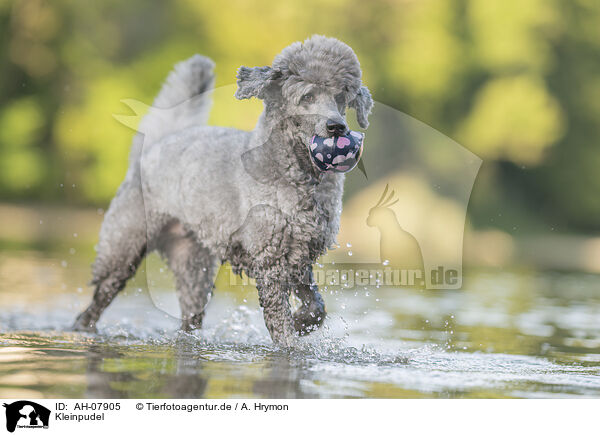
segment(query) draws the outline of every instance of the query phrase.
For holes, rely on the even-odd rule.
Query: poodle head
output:
[[[361,84],[361,71],[359,61],[351,48],[337,39],[316,35],[302,42],[296,42],[285,48],[274,60],[272,66],[250,68],[242,66],[238,71],[236,98],[241,99],[256,97],[264,101],[269,116],[280,117],[281,121],[292,122],[295,133],[299,135],[308,146],[312,136],[331,137],[349,134],[346,119],[346,107],[353,107],[356,111],[358,124],[363,128],[368,127],[368,119],[373,103],[369,90]]]

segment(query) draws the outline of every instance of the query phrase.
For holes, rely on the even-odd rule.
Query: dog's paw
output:
[[[293,314],[294,327],[300,336],[306,335],[318,329],[323,323],[325,319],[326,313],[323,309],[314,309],[314,307],[307,307],[303,305]]]
[[[93,333],[97,333],[97,328],[94,326],[87,326],[76,324],[74,324],[71,329],[72,331],[77,332]]]
[[[201,329],[204,315],[204,313],[200,313],[202,314],[193,315],[189,317],[182,319],[181,328],[182,331],[190,333],[191,332],[198,329]]]
[[[74,323],[71,328],[72,331],[78,332],[97,333],[97,329],[95,323],[80,316],[79,316]]]

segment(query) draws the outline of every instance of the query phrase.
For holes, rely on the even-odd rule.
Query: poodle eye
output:
[[[313,103],[315,99],[314,95],[311,93],[305,93],[301,98],[301,102],[304,103]]]

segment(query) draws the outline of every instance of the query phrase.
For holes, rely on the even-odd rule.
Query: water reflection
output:
[[[110,307],[99,326],[98,336],[66,332],[74,316],[89,297],[86,289],[76,290],[89,277],[85,261],[62,267],[60,257],[10,253],[0,256],[0,397],[177,398],[263,397],[268,398],[371,397],[569,397],[576,395],[600,397],[600,318],[599,277],[592,275],[544,273],[473,272],[466,275],[464,291],[427,291],[384,288],[365,291],[336,291],[324,293],[331,315],[324,330],[303,340],[293,351],[278,349],[271,344],[255,301],[243,303],[233,295],[216,291],[207,316],[205,330],[194,335],[177,332],[178,321],[153,306],[146,291],[139,292],[135,283]]]

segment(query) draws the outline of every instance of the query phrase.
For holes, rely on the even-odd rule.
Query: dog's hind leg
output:
[[[92,303],[77,318],[72,328],[81,331],[95,331],[98,319],[114,298],[124,287],[128,279],[132,277],[146,253],[148,235],[146,225],[146,218],[141,189],[133,183],[127,181],[120,187],[107,212],[100,233],[96,259],[93,266],[93,278],[92,283],[95,287]]]
[[[309,266],[302,283],[298,284],[294,289],[294,293],[300,300],[302,304],[293,314],[294,326],[297,332],[301,335],[307,334],[315,330],[323,324],[326,316],[325,305],[317,285],[314,280],[312,266]]]
[[[185,331],[189,331],[201,328],[206,308],[212,294],[217,265],[216,258],[191,235],[186,233],[180,223],[174,221],[163,232],[159,240],[161,253],[166,257],[168,263],[176,278],[176,291],[180,306],[182,318],[181,328]]]

